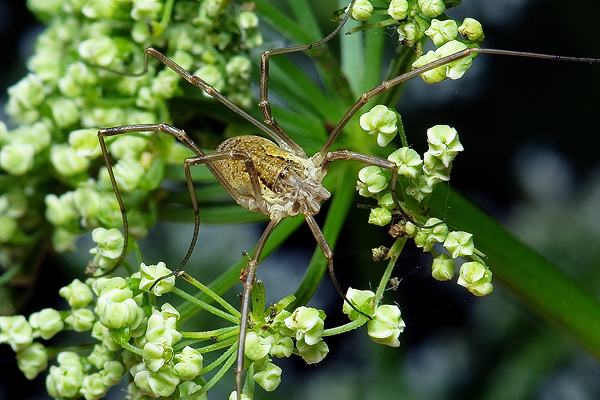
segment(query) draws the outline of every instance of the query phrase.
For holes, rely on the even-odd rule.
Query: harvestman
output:
[[[403,211],[395,193],[397,165],[387,160],[346,150],[329,151],[333,144],[350,119],[372,98],[425,72],[476,53],[578,62],[600,63],[600,59],[568,57],[544,54],[493,49],[469,48],[440,59],[381,83],[369,91],[364,93],[342,117],[319,152],[310,157],[305,154],[304,150],[289,137],[273,117],[269,103],[268,82],[269,60],[271,56],[306,51],[324,44],[337,35],[348,19],[354,0],[352,0],[338,26],[327,36],[311,44],[274,49],[262,52],[260,62],[260,108],[265,119],[263,124],[237,106],[206,82],[186,70],[154,48],[145,49],[144,74],[147,70],[148,57],[153,57],[178,74],[189,83],[225,105],[269,136],[273,141],[259,136],[245,135],[227,139],[217,147],[215,152],[207,154],[182,130],[164,123],[127,125],[98,130],[98,137],[113,189],[121,211],[124,230],[124,245],[115,267],[125,258],[128,241],[128,223],[123,200],[115,178],[104,137],[136,132],[160,132],[173,136],[196,155],[184,160],[183,165],[194,214],[194,230],[190,245],[178,267],[169,275],[159,278],[154,284],[169,276],[181,274],[195,247],[200,226],[199,211],[190,170],[191,166],[205,164],[236,202],[244,208],[267,215],[270,219],[256,246],[254,254],[249,260],[243,284],[240,329],[238,343],[236,374],[236,387],[238,399],[241,395],[245,340],[248,321],[250,295],[259,258],[266,242],[276,225],[285,217],[303,214],[310,229],[327,260],[329,273],[335,288],[342,298],[357,311],[362,314],[347,298],[335,277],[333,265],[333,253],[314,217],[319,212],[321,203],[329,198],[330,194],[322,184],[330,162],[340,160],[353,160],[387,169],[392,172],[391,190],[396,208],[405,219],[412,220]]]

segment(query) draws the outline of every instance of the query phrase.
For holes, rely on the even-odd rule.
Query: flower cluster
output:
[[[423,47],[424,39],[429,39],[437,49],[431,50],[417,59],[412,66],[416,68],[471,47],[477,47],[484,39],[482,24],[472,18],[465,18],[460,24],[446,15],[447,6],[444,0],[420,0],[416,1],[404,0],[391,0],[385,12],[389,18],[381,23],[372,26],[395,26],[401,43],[410,47],[417,47],[419,54]],[[470,68],[472,61],[472,55],[429,71],[421,75],[422,79],[428,83],[437,83],[447,78],[458,79]],[[369,0],[356,0],[351,13],[352,18],[361,21],[366,21],[372,19],[375,9]]]
[[[398,207],[407,207],[412,210],[419,210],[432,192],[437,184],[449,181],[452,163],[457,154],[464,149],[459,139],[457,130],[447,125],[436,125],[427,130],[428,149],[422,156],[409,147],[402,147],[389,154],[387,159],[396,165],[397,188],[391,187],[392,172],[377,166],[369,166],[361,169],[358,174],[357,189],[361,196],[377,199],[377,206],[370,211],[369,223],[380,226],[386,226],[392,222],[394,213],[399,214]],[[491,293],[493,289],[491,282],[492,274],[478,251],[474,247],[472,234],[458,231],[450,232],[444,222],[435,218],[431,218],[420,224],[415,224],[411,221],[401,221],[401,230],[405,236],[412,238],[417,246],[434,255],[432,274],[435,279],[442,281],[453,279],[456,259],[468,258],[472,261],[462,263],[458,283],[477,296],[481,296]],[[360,116],[360,127],[370,135],[378,134],[377,143],[383,147],[392,141],[397,134],[399,122],[397,113],[382,105],[376,105],[369,111]],[[437,253],[436,244],[442,245],[445,252]],[[392,188],[398,198],[398,205],[394,200]]]
[[[65,299],[71,309],[62,311],[46,308],[27,317],[20,315],[0,317],[0,343],[9,344],[16,353],[19,368],[28,379],[33,379],[51,364],[46,377],[47,392],[51,397],[93,400],[103,398],[109,390],[127,375],[130,382],[128,389],[130,399],[177,397],[193,395],[200,399],[205,398],[205,394],[235,362],[240,313],[217,294],[187,275],[183,278],[222,306],[223,310],[196,299],[176,287],[171,272],[163,262],[151,265],[141,263],[139,271],[127,277],[89,278],[84,282],[77,279],[59,290],[59,295]],[[372,319],[360,315],[346,303],[342,309],[353,322],[325,330],[325,313],[321,310],[303,306],[290,309],[295,296],[288,296],[266,308],[263,284],[258,280],[245,341],[245,368],[248,372],[247,378],[269,393],[280,385],[283,370],[272,360],[297,354],[308,364],[319,363],[330,352],[324,338],[366,325],[367,334],[374,342],[394,347],[399,345],[398,338],[404,327],[398,306],[378,304],[380,300],[374,292],[349,289],[347,296],[352,304]],[[187,332],[182,329],[182,313],[169,302],[158,303],[157,297],[168,293],[190,301],[233,325],[206,331]],[[71,346],[67,349],[49,347],[42,342],[50,339],[63,330],[72,330],[88,336],[85,346]],[[216,368],[220,369],[210,380],[204,376]],[[225,349],[219,357],[210,354]]]
[[[250,78],[251,62],[246,53],[262,42],[256,14],[247,8],[219,0],[176,2],[171,0],[93,1],[59,1],[31,0],[27,5],[48,27],[37,38],[35,52],[28,61],[29,74],[10,88],[6,111],[16,125],[12,130],[0,121],[0,168],[7,190],[0,197],[0,251],[5,246],[37,246],[41,224],[50,223],[54,249],[58,251],[73,250],[78,235],[94,230],[93,239],[99,244],[94,253],[93,267],[102,272],[114,265],[120,239],[111,228],[121,228],[121,216],[102,157],[97,135],[98,128],[129,124],[170,122],[167,100],[183,96],[186,85],[175,72],[154,61],[145,74],[137,76],[144,64],[144,47],[155,46],[182,66],[201,77],[238,104],[245,107],[251,103]],[[156,220],[157,197],[151,195],[163,182],[167,163],[182,163],[181,147],[165,134],[138,134],[107,138],[107,144],[113,163],[116,180],[126,199],[131,234],[143,237]],[[10,259],[3,264],[17,267],[26,261],[19,257],[29,252],[6,252]],[[210,101],[198,91],[196,98],[186,97],[186,101],[201,102]]]

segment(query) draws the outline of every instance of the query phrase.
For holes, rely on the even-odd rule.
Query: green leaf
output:
[[[299,25],[301,25],[312,37],[312,41],[316,41],[323,36],[315,16],[307,0],[288,0],[288,4],[292,11]]]
[[[249,211],[236,204],[222,206],[200,206],[200,219],[201,223],[215,224],[234,223],[245,223],[265,221],[266,217],[263,214]],[[174,222],[193,222],[193,213],[191,205],[187,206],[180,206],[172,204],[162,204],[159,210],[159,219]]]
[[[461,195],[446,186],[440,186],[434,193],[430,201],[431,211],[433,215],[445,221],[454,229],[460,229],[474,234],[476,247],[487,255],[487,262],[493,273],[495,280],[503,283],[527,306],[536,314],[599,357],[600,355],[600,302],[593,296],[584,290],[571,278],[539,254],[518,240],[498,223]]]

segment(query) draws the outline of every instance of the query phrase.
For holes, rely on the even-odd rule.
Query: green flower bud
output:
[[[302,306],[298,308],[284,321],[287,327],[295,332],[296,340],[303,340],[308,345],[313,345],[319,342],[321,339],[324,328],[324,315],[317,309]]]
[[[61,11],[62,4],[62,0],[28,0],[27,5],[28,9],[41,18],[47,18],[53,16]]]
[[[53,118],[57,126],[61,128],[65,128],[75,124],[75,123],[79,121],[79,109],[74,101],[66,98],[58,98],[50,103],[50,106]]]
[[[151,87],[151,91],[157,96],[164,98],[172,98],[179,87],[179,83],[180,79],[178,75],[169,69],[165,69],[157,74],[157,76],[152,80]]]
[[[56,53],[57,49],[49,47],[49,48],[38,46],[35,52],[29,60],[27,64],[29,69],[42,79],[45,82],[55,82],[60,78],[61,72],[61,59],[56,57]]]
[[[387,209],[382,207],[378,207],[370,210],[369,218],[367,223],[379,226],[384,226],[390,223],[392,218],[391,212]]]
[[[81,8],[82,14],[88,18],[93,19],[110,19],[115,17],[115,13],[119,5],[116,0],[105,0],[101,1],[89,1],[84,4]]]
[[[14,218],[4,215],[0,215],[0,243],[9,243],[14,237],[14,236],[18,231],[18,226],[17,222]]]
[[[65,322],[73,328],[77,332],[82,332],[91,330],[95,321],[95,315],[92,310],[86,308],[74,309],[71,314],[65,318]]]
[[[29,321],[30,325],[34,330],[34,336],[37,337],[41,336],[42,338],[47,340],[51,338],[64,328],[64,324],[61,316],[59,312],[51,308],[46,308],[38,312],[30,314]]]
[[[234,82],[245,81],[249,79],[251,71],[252,66],[251,62],[248,58],[244,56],[239,55],[231,58],[226,65],[225,69],[227,73],[228,80]]]
[[[201,386],[197,384],[192,381],[187,381],[179,384],[178,389],[179,387],[179,393],[180,397],[187,396],[189,396],[202,388]],[[200,396],[196,396],[195,399],[200,400],[207,400],[207,394],[205,393]]]
[[[47,368],[48,355],[46,349],[42,344],[36,342],[16,353],[18,367],[28,380],[32,380],[41,372]]]
[[[33,146],[35,155],[48,148],[52,140],[51,133],[46,122],[39,122],[34,124],[17,128],[12,133],[10,137],[12,144],[25,144]]]
[[[462,264],[458,280],[458,284],[464,287],[476,296],[484,296],[491,293],[493,290],[493,286],[491,282],[492,278],[492,272],[482,264],[478,262],[467,262]]]
[[[296,346],[300,355],[307,364],[314,364],[319,362],[325,358],[329,351],[329,349],[327,345],[322,339],[315,344],[309,345],[302,339],[297,341]]]
[[[398,167],[398,174],[412,178],[414,178],[421,172],[421,168],[423,164],[422,160],[418,153],[414,150],[406,147],[402,147],[390,154],[387,158],[390,161],[395,163]]]
[[[207,64],[198,69],[195,74],[197,76],[219,91],[222,91],[225,85],[225,81],[223,76],[221,72],[217,66],[211,64]],[[205,92],[205,96],[210,97],[206,94]]]
[[[293,340],[289,337],[282,335],[278,333],[271,336],[272,341],[270,350],[269,354],[275,357],[281,358],[285,357],[289,357],[293,352],[294,346]]]
[[[447,255],[443,253],[434,258],[432,265],[432,277],[439,281],[447,281],[452,279],[454,275],[454,260]]]
[[[362,129],[366,131],[370,135],[377,135],[377,142],[379,146],[383,147],[390,143],[390,141],[397,135],[397,116],[394,111],[383,105],[375,105],[369,112],[362,114],[359,121]]]
[[[268,362],[264,368],[259,371],[254,373],[253,378],[265,391],[270,392],[275,390],[279,386],[281,379],[282,369],[276,365],[270,362]]]
[[[434,218],[429,218],[424,226],[433,226],[432,228],[420,229],[419,230],[415,237],[415,243],[417,247],[423,248],[423,251],[431,251],[434,245],[438,243],[443,243],[448,235],[448,229],[446,225],[440,219]]]
[[[79,156],[93,159],[101,155],[101,150],[98,139],[97,130],[93,129],[80,129],[71,132],[69,136],[69,144],[76,152]]]
[[[364,21],[370,18],[373,11],[373,6],[369,0],[356,0],[353,6],[351,13],[352,18],[359,21]]]
[[[401,317],[400,309],[394,305],[380,305],[377,309],[373,318],[367,322],[367,331],[369,336],[374,342],[392,347],[397,347],[401,344],[398,339],[400,334],[404,330],[405,324]]]
[[[15,102],[16,106],[22,109],[33,109],[41,104],[45,97],[43,82],[36,74],[29,74],[14,85],[8,88],[8,92],[11,101]]]
[[[254,361],[257,361],[262,359],[268,355],[271,348],[271,342],[269,338],[261,337],[257,333],[253,332],[248,332],[246,335],[246,340],[244,352],[245,356]]]
[[[108,350],[113,351],[121,350],[121,346],[115,342],[110,333],[109,329],[104,326],[99,320],[93,326],[91,336],[95,339],[102,342],[102,346]],[[103,365],[103,362],[98,365]]]
[[[457,131],[453,128],[447,125],[437,125],[427,129],[427,138],[429,146],[428,152],[440,160],[447,169],[458,153],[464,150],[464,148],[460,142]]]
[[[166,367],[154,372],[147,369],[143,363],[141,363],[131,368],[130,372],[134,377],[134,382],[139,389],[150,397],[167,397],[174,393],[175,390],[180,382],[180,378],[172,367]]]
[[[450,41],[455,39],[458,34],[458,28],[457,23],[453,20],[446,20],[442,21],[435,19],[433,19],[429,28],[424,32],[433,42],[438,47]]]
[[[110,37],[104,36],[95,36],[80,43],[78,49],[79,56],[88,63],[94,64],[105,67],[108,66],[118,58],[118,48],[114,41]]]
[[[429,183],[429,186],[433,187],[441,181],[449,181],[450,178],[451,166],[446,167],[441,159],[433,155],[431,149],[424,154],[424,158],[423,171],[425,178]],[[443,157],[445,157],[449,154],[444,154]]]
[[[445,74],[449,78],[455,80],[461,78],[471,66],[474,55],[470,55],[463,58],[452,62],[447,65]],[[452,40],[438,48],[435,52],[438,58],[446,57],[466,49],[467,47],[465,44],[456,40]]]
[[[80,390],[80,394],[83,395],[86,400],[97,400],[103,398],[107,391],[108,391],[108,387],[103,382],[102,374],[98,372],[88,375],[84,376]]]
[[[69,398],[76,397],[83,382],[84,375],[82,365],[79,357],[76,353],[70,352],[61,352],[57,358],[59,365],[50,367],[48,375],[46,379],[46,388],[50,396],[56,398]]]
[[[132,0],[133,6],[131,12],[131,16],[134,20],[139,21],[157,20],[159,16],[162,8],[161,2],[157,0]]]
[[[53,166],[60,175],[66,177],[70,177],[85,172],[89,166],[89,159],[79,156],[74,149],[67,145],[53,145],[51,149],[50,158]]]
[[[111,279],[101,278],[97,279],[93,285],[93,290],[98,296],[95,311],[102,325],[109,329],[120,329],[128,327],[133,328],[137,327],[143,318],[143,311],[137,304],[133,298],[133,292],[128,288],[127,283],[122,277],[109,278]]]
[[[429,18],[433,18],[439,16],[445,12],[445,5],[443,0],[418,0],[418,5],[420,8],[422,13]]]
[[[118,163],[113,168],[116,181],[122,191],[127,192],[131,192],[137,188],[145,172],[144,168],[140,164],[140,163],[132,159],[123,159],[118,161]]]
[[[425,72],[420,75],[424,82],[431,84],[440,82],[446,79],[446,72],[447,66],[441,66]],[[439,59],[440,58],[436,52],[432,51],[428,51],[427,53],[419,58],[413,62],[412,67],[415,68],[419,68]]]
[[[402,20],[406,18],[408,14],[408,9],[409,5],[407,0],[391,0],[387,12],[392,18],[398,20]]]
[[[17,143],[15,144],[9,144],[2,147],[0,151],[0,167],[1,167],[10,174],[18,176],[23,175],[27,172],[32,169],[34,162],[35,147],[29,144],[21,144]]]
[[[93,350],[86,359],[99,370],[102,369],[105,364],[115,358],[115,353],[105,346],[101,344],[95,344]]]
[[[54,250],[58,252],[75,251],[76,249],[75,243],[77,239],[77,235],[73,233],[66,229],[60,228],[56,228],[52,235],[52,245]]]
[[[0,316],[0,343],[6,343],[10,345],[13,351],[17,352],[26,348],[33,342],[33,332],[32,328],[25,317],[21,315],[16,315],[14,316]]]
[[[156,280],[165,276],[172,274],[171,270],[167,268],[165,262],[160,262],[155,265],[146,265],[141,262],[140,268],[141,280],[139,285],[139,289],[145,291],[149,291],[150,287],[156,282]],[[170,292],[175,287],[175,276],[173,275],[161,280],[153,287],[152,292],[157,296],[161,296],[162,294]]]
[[[176,328],[177,320],[179,319],[179,315],[176,309],[166,302],[161,308],[161,311],[153,309],[152,313],[148,320],[145,338],[148,342],[163,343],[172,345],[179,341],[182,335]]]
[[[121,232],[117,229],[113,228],[108,230],[104,228],[97,228],[92,231],[92,240],[98,244],[95,248],[90,249],[90,254],[94,254],[94,264],[103,269],[112,267],[121,254],[124,244],[124,238]]]
[[[75,210],[73,202],[73,192],[67,192],[58,197],[53,194],[46,195],[45,200],[46,208],[45,215],[47,220],[55,226],[65,226],[75,224],[78,217],[77,211]]]
[[[284,336],[290,337],[295,336],[295,331],[291,329],[286,326],[285,320],[292,315],[288,310],[282,309],[275,317],[271,325],[272,329]]]
[[[202,369],[203,357],[200,352],[186,345],[181,352],[175,355],[175,363],[174,368],[176,373],[178,374],[182,381],[187,381],[195,379],[200,373]]]
[[[387,192],[379,197],[378,200],[378,205],[384,208],[389,210],[394,209],[395,205],[391,192]]]
[[[405,21],[400,24],[397,29],[397,32],[399,36],[399,42],[407,46],[411,47],[415,46],[416,42],[422,37],[422,32],[420,29],[419,25],[412,21]]]
[[[360,290],[349,288],[346,294],[347,299],[357,308],[364,313],[368,315],[372,315],[375,311],[376,304],[375,297],[375,293],[369,290]],[[346,313],[353,322],[355,320],[361,315],[353,309],[348,303],[344,301],[343,308],[342,310],[345,315]]]
[[[471,18],[465,18],[462,23],[458,30],[464,37],[470,41],[474,42],[478,42],[478,43],[483,41],[485,37],[481,23],[475,19]]]
[[[119,383],[125,371],[124,367],[121,363],[117,361],[112,360],[104,363],[102,372],[100,371],[102,378],[103,383],[107,386],[111,386]]]
[[[93,225],[93,221],[97,216],[101,207],[103,207],[100,194],[93,189],[88,187],[75,190],[77,191],[73,192],[73,203],[81,217],[83,218],[82,225],[87,226]]]
[[[237,391],[233,391],[229,396],[228,400],[238,400],[237,393]],[[250,397],[244,394],[241,394],[241,400],[252,400]]]
[[[131,136],[119,136],[112,141],[109,146],[109,150],[112,156],[117,159],[139,159],[140,155],[148,148],[148,141],[145,137]]]
[[[455,258],[465,256],[471,256],[474,252],[474,248],[473,235],[469,233],[461,231],[453,231],[448,234],[443,244],[445,248],[449,251],[452,257]]]
[[[388,184],[388,179],[384,173],[384,171],[381,167],[373,166],[369,166],[361,169],[358,174],[359,182],[357,182],[357,188],[361,196],[367,197],[371,197],[372,195],[380,192],[387,188]]]
[[[144,345],[142,357],[146,366],[150,371],[155,372],[164,366],[167,362],[173,358],[173,350],[171,346],[167,344],[148,342]]]
[[[238,24],[241,29],[244,30],[252,29],[257,27],[259,21],[257,16],[254,12],[248,11],[242,11],[238,16]]]
[[[416,179],[412,179],[410,182],[410,186],[406,188],[406,193],[417,200],[419,202],[423,201],[428,195],[432,193],[434,184],[435,182],[423,175],[419,175]]]

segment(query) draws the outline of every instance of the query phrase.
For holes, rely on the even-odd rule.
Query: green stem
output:
[[[189,339],[211,339],[217,337],[222,334],[237,330],[239,329],[238,326],[233,326],[231,327],[227,327],[209,331],[193,332],[181,332],[182,336]]]
[[[121,343],[121,347],[130,352],[142,357],[143,353],[143,350],[135,346],[134,346],[127,342],[123,342],[125,343]]]
[[[358,319],[337,327],[326,329],[324,330],[322,335],[323,337],[336,335],[348,332],[358,328],[365,324],[369,319],[359,314]]]
[[[235,324],[239,324],[239,318],[216,308],[205,302],[200,300],[178,288],[174,288],[172,292],[178,295],[196,307],[204,310]]]
[[[197,280],[190,275],[185,273],[181,276],[184,280],[204,293],[220,305],[227,311],[232,315],[238,318],[240,317],[241,313],[237,310],[221,297],[208,287]]]
[[[206,366],[201,370],[200,375],[203,375],[211,371],[220,365],[233,353],[237,350],[237,345],[233,344],[235,345],[230,346],[229,349],[211,363]]]
[[[232,367],[236,360],[236,353],[232,351],[232,353],[229,357],[225,363],[213,377],[198,391],[188,396],[182,397],[179,399],[196,399],[211,389],[228,371]]]
[[[382,298],[389,281],[394,268],[396,264],[398,258],[402,251],[405,244],[407,240],[405,237],[399,237],[394,243],[388,252],[390,258],[387,266],[383,274],[377,289],[376,294],[376,304],[379,304]]]
[[[232,345],[237,342],[237,337],[233,337],[226,339],[208,346],[202,347],[196,350],[203,354],[222,349],[223,348],[228,347]]]

